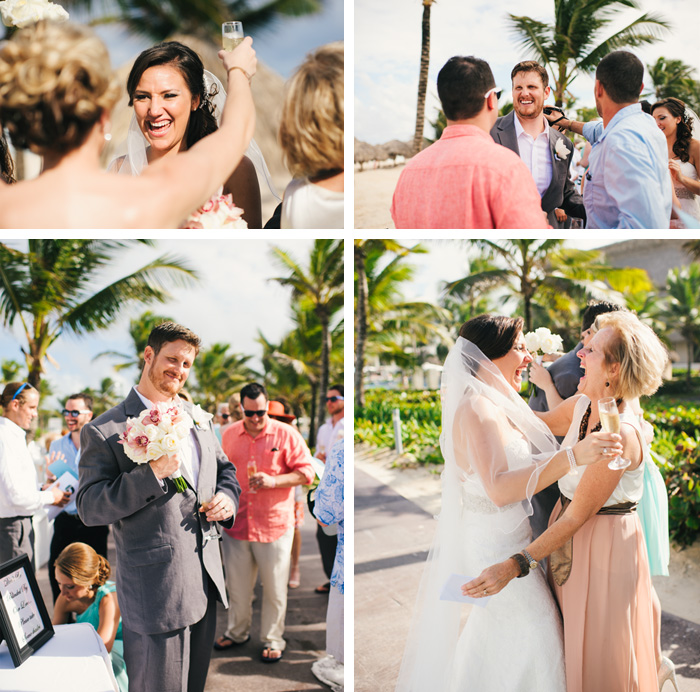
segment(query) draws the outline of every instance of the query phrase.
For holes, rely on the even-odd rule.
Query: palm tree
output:
[[[329,362],[332,345],[330,322],[336,312],[342,308],[344,299],[343,289],[344,283],[343,241],[334,239],[318,239],[314,241],[307,267],[303,267],[290,253],[276,246],[272,247],[272,253],[281,269],[289,271],[288,275],[271,279],[283,285],[292,287],[292,300],[305,302],[312,307],[321,325],[321,365],[318,392],[318,405],[316,414],[317,428],[323,423],[325,415],[325,396],[329,381]]]
[[[114,13],[103,16],[93,22],[101,24],[121,22],[134,34],[145,36],[154,41],[162,41],[176,33],[184,33],[220,43],[221,23],[233,19],[244,22],[247,33],[254,33],[286,16],[297,16],[316,13],[322,9],[325,0],[264,0],[254,3],[243,0],[207,0],[196,2],[189,0],[117,0]],[[100,8],[104,5],[91,0],[65,0],[63,4],[67,7]]]
[[[700,260],[700,240],[687,241],[689,242],[684,243],[683,247],[691,256],[695,260]]]
[[[700,343],[700,264],[694,263],[688,266],[670,270],[667,277],[667,288],[668,294],[665,311],[669,323],[675,327],[686,341],[688,362],[687,377],[688,382],[690,381],[692,365],[694,358],[695,349]]]
[[[112,366],[116,372],[130,368],[135,367],[139,373],[143,370],[144,364],[144,353],[151,331],[159,324],[166,321],[175,321],[173,318],[156,314],[150,311],[146,311],[140,317],[130,320],[129,333],[132,339],[134,348],[134,353],[130,354],[126,354],[113,351],[105,351],[94,356],[93,360],[104,357],[117,357],[123,361]]]
[[[79,239],[65,240],[29,239],[26,252],[0,242],[0,315],[6,328],[20,321],[26,340],[26,347],[21,347],[28,367],[28,381],[39,390],[46,359],[51,359],[47,349],[65,332],[80,336],[109,326],[127,305],[140,303],[164,302],[170,299],[168,287],[190,286],[198,276],[184,261],[174,256],[164,255],[110,284],[94,290],[102,272],[133,244],[153,246],[153,240],[113,240]]]
[[[669,23],[658,14],[644,13],[622,29],[603,40],[603,32],[623,8],[639,9],[639,2],[635,0],[554,0],[554,22],[549,24],[524,16],[508,15],[507,22],[526,53],[546,67],[554,78],[554,92],[556,104],[560,106],[564,105],[567,88],[579,72],[592,73],[605,55],[615,50],[654,43],[661,38],[664,29],[669,29]]]
[[[645,271],[637,268],[613,268],[604,263],[601,252],[596,250],[584,251],[564,247],[564,240],[553,239],[547,240],[517,239],[500,241],[476,240],[467,242],[483,251],[489,260],[498,259],[505,268],[494,268],[478,271],[456,281],[446,284],[446,292],[462,296],[479,284],[484,292],[503,287],[507,290],[504,302],[513,297],[518,297],[519,311],[524,318],[526,332],[532,329],[534,313],[539,306],[556,305],[558,310],[568,309],[573,315],[576,307],[588,297],[603,299],[616,295],[620,300],[622,291],[650,290],[652,285]]]
[[[682,100],[693,109],[697,109],[700,104],[700,84],[695,78],[695,69],[680,60],[668,59],[660,56],[653,65],[646,66],[653,83],[653,88],[643,96],[653,98],[658,101],[669,97],[675,97]]]
[[[431,7],[435,0],[422,0],[423,7],[422,20],[422,32],[421,51],[416,122],[413,144],[413,152],[416,154],[421,151],[423,143],[423,135],[428,74],[430,54],[430,19]]]
[[[194,392],[201,397],[203,406],[210,411],[214,411],[218,403],[227,400],[232,393],[246,383],[259,378],[258,374],[247,365],[252,356],[238,353],[229,353],[230,345],[225,343],[214,343],[210,348],[201,349],[193,364],[193,368],[196,379],[196,384],[193,388]]]
[[[86,388],[84,391],[93,397],[93,411],[94,417],[97,417],[117,404],[121,397],[117,391],[116,383],[112,378],[106,377],[101,380],[99,389]],[[62,405],[65,406],[65,400],[61,400]]]
[[[20,363],[14,360],[4,358],[0,364],[0,371],[3,383],[7,383],[17,381],[22,367]]]
[[[398,241],[383,239],[354,239],[354,248],[355,277],[356,285],[355,334],[355,369],[354,378],[355,404],[361,410],[364,405],[364,388],[363,373],[365,360],[364,356],[366,347],[370,296],[366,267],[368,256],[372,256],[373,267],[379,260],[382,255],[390,253],[396,255],[395,259],[402,258],[411,253],[424,253],[428,250],[419,244],[410,248],[402,245]],[[395,274],[392,281],[392,292],[400,279]],[[385,276],[390,275],[388,266]],[[375,291],[371,293],[374,299]]]

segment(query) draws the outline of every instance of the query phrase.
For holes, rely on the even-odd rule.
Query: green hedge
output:
[[[698,404],[664,396],[659,396],[643,402],[646,418],[656,427],[652,448],[659,457],[658,465],[666,483],[669,499],[669,527],[671,539],[680,546],[691,545],[700,533],[700,408]],[[402,424],[402,441],[405,454],[419,463],[440,464],[444,462],[439,446],[441,411],[438,391],[401,391],[376,389],[366,392],[366,405],[363,412],[356,411],[355,424],[355,440],[379,447],[394,448],[393,409],[399,408]]]

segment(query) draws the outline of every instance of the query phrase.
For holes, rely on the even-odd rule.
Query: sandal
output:
[[[213,648],[219,651],[226,650],[233,647],[242,646],[250,640],[250,634],[243,642],[238,642],[225,635],[223,635],[213,643]]]
[[[331,588],[330,582],[328,582],[324,584],[315,588],[315,593],[322,594],[328,594],[330,591],[330,586]]]
[[[288,581],[289,588],[295,589],[300,586],[300,568],[296,567],[295,569],[291,570],[290,574],[289,583]]]
[[[272,649],[271,647],[267,646],[262,651],[260,657],[262,662],[267,663],[274,663],[278,662],[282,659],[284,652],[279,650]],[[279,653],[279,656],[274,657],[270,656],[273,652]],[[267,657],[264,653],[268,652]]]

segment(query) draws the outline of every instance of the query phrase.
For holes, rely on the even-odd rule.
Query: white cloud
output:
[[[422,4],[419,0],[385,0],[378,4],[367,0],[355,0],[355,71],[356,75],[355,136],[373,144],[395,138],[409,139],[413,134],[420,56]],[[524,4],[518,0],[498,0],[474,4],[458,0],[441,0],[431,7],[431,49],[426,121],[433,120],[438,106],[435,84],[439,70],[452,55],[474,55],[490,62],[498,86],[509,88],[512,65],[527,58],[508,29],[506,14],[525,15],[551,23],[554,0],[532,0]],[[697,28],[700,21],[700,6],[696,0],[640,0],[640,10],[627,9],[610,26],[610,35],[622,28],[643,12],[660,14],[673,24],[672,29],[663,40],[650,46],[643,46],[634,51],[645,64],[651,64],[660,56],[682,60],[696,68],[700,79],[700,44],[697,39]],[[579,75],[570,87],[580,101],[578,105],[593,106],[593,77]],[[390,93],[396,99],[388,109],[382,95]],[[369,79],[373,89],[366,91],[365,79]],[[432,137],[432,129],[428,124],[424,133]]]

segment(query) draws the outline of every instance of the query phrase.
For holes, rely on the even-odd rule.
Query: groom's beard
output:
[[[154,388],[162,394],[171,398],[174,398],[184,386],[186,379],[179,376],[175,373],[171,373],[175,377],[169,377],[170,370],[166,369],[156,371],[155,367],[151,366],[148,371],[147,376]]]

